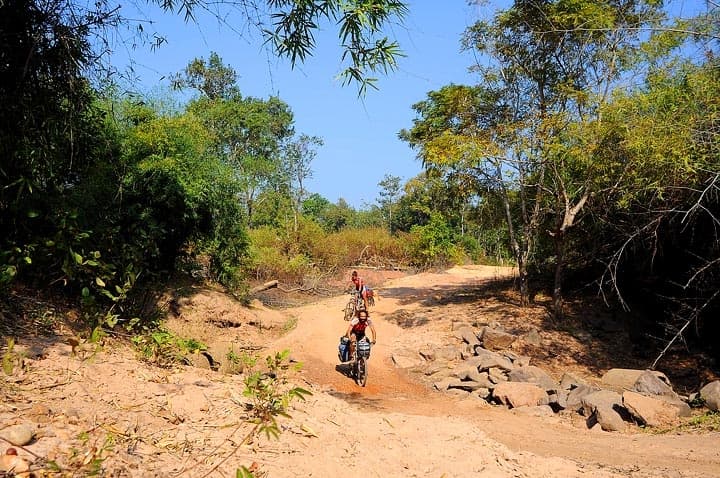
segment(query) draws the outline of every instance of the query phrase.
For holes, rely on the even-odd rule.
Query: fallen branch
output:
[[[278,287],[279,281],[277,280],[273,280],[260,285],[255,287],[250,290],[250,294],[254,294],[271,288],[275,288]]]

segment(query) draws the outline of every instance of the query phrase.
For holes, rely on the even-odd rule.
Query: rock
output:
[[[470,394],[469,392],[463,389],[457,388],[449,388],[446,393],[451,393],[449,394],[455,395],[461,398],[465,398],[469,396]]]
[[[23,477],[29,476],[29,464],[23,459],[15,455],[6,455],[8,454],[0,456],[0,471],[3,472],[3,477],[7,472],[8,476]]]
[[[535,346],[539,346],[542,344],[542,340],[538,330],[533,327],[526,334],[522,336],[523,341],[527,344]]]
[[[512,382],[523,382],[535,384],[547,391],[552,390],[554,391],[559,389],[559,385],[552,377],[539,367],[533,366],[516,367],[508,373],[508,380]]]
[[[544,390],[534,384],[521,382],[502,382],[493,389],[492,396],[499,402],[512,408],[526,406],[535,406],[548,404],[548,397]]]
[[[503,369],[496,367],[492,367],[487,370],[487,373],[490,381],[495,384],[508,381],[506,373]]]
[[[491,390],[488,388],[478,388],[472,392],[472,395],[477,397],[485,401],[485,404],[489,406],[487,402],[488,399],[491,398]]]
[[[462,348],[452,345],[448,345],[440,347],[432,347],[428,345],[421,348],[418,352],[422,358],[428,361],[442,360],[445,361],[454,361],[460,359],[462,355]]]
[[[576,388],[581,385],[588,385],[587,382],[573,374],[566,371],[561,378],[560,385],[561,389],[566,390],[572,390]]]
[[[464,327],[457,330],[457,335],[466,343],[472,346],[481,344],[477,336],[473,329],[469,327]]]
[[[665,399],[647,396],[633,391],[627,391],[623,393],[623,405],[628,411],[639,423],[653,427],[676,425],[680,416],[690,416],[690,409],[688,405],[681,402],[671,402]]]
[[[471,326],[468,322],[456,320],[453,320],[451,324],[451,330],[454,331],[458,331],[464,328],[470,328]]]
[[[646,371],[641,374],[633,385],[632,390],[648,396],[657,395],[667,397],[677,401],[681,401],[680,397],[672,390],[667,380],[663,380],[654,373],[650,371]]]
[[[636,383],[641,376],[647,372],[655,375],[661,380],[668,384],[670,383],[666,376],[660,372],[647,370],[625,369],[616,368],[608,370],[602,377],[602,384],[603,388],[611,389],[621,394],[624,390],[633,390]]]
[[[476,367],[470,366],[464,364],[460,364],[452,373],[455,377],[461,380],[470,380],[477,381],[481,380],[481,374]],[[486,379],[487,375],[486,373],[485,377]]]
[[[609,390],[599,390],[585,395],[581,400],[583,415],[589,417],[599,408],[612,409],[616,407],[622,407],[622,396],[616,392]]]
[[[493,388],[496,383],[491,381],[487,372],[479,372],[475,371],[474,374],[471,369],[467,374],[463,371],[458,371],[458,373],[454,375],[456,378],[464,382],[472,382],[476,384],[475,388],[479,386],[487,388]]]
[[[486,349],[496,351],[506,349],[515,341],[517,337],[504,331],[487,327],[482,336],[482,341],[483,345]]]
[[[699,392],[700,396],[704,401],[707,408],[713,411],[720,411],[720,380],[716,380],[705,385]]]
[[[469,380],[458,380],[456,379],[448,384],[448,389],[459,389],[471,392],[485,388],[484,384],[475,381]]]
[[[555,392],[548,393],[549,405],[555,410],[565,410],[568,406],[568,399],[569,392],[565,390],[553,391]]]
[[[393,362],[397,367],[402,368],[410,368],[415,366],[420,363],[420,358],[416,353],[409,351],[401,351],[396,352],[392,354],[392,358]]]
[[[1,437],[13,445],[18,446],[24,446],[32,442],[34,435],[34,429],[32,426],[25,424],[18,424],[16,425],[12,425],[0,430],[0,437]]]
[[[461,348],[461,358],[462,360],[466,360],[471,357],[475,356],[474,350],[474,346],[472,346],[468,344],[463,344]]]
[[[624,431],[627,427],[627,425],[620,414],[614,408],[598,407],[595,411],[595,418],[604,431]]]
[[[618,393],[611,390],[599,390],[583,397],[581,401],[582,405],[583,414],[589,418],[588,423],[592,423],[592,418],[599,423],[603,430],[608,431],[621,431],[625,429],[626,425],[624,421],[625,417],[630,418],[629,414],[622,404],[622,398]]]
[[[515,367],[512,362],[508,359],[495,352],[487,350],[479,346],[475,346],[475,352],[476,356],[468,359],[467,362],[477,367],[479,371],[484,371],[493,368],[499,368],[506,371],[510,371]]]
[[[530,364],[531,358],[527,356],[523,356],[514,354],[511,354],[515,357],[508,357],[512,362],[515,367],[520,367],[529,366]]]
[[[580,412],[582,408],[582,401],[584,397],[600,390],[596,388],[588,385],[579,385],[574,389],[570,391],[567,395],[565,406],[566,409],[578,412]]]
[[[436,349],[429,346],[424,346],[417,352],[419,353],[421,357],[427,361],[432,361],[436,360],[436,355],[435,351]]]
[[[458,380],[450,377],[447,377],[433,383],[434,388],[440,391],[444,391],[448,390],[450,384],[455,382]]]

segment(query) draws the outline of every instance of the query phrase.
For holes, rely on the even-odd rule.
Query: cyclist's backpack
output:
[[[369,358],[370,355],[371,345],[368,339],[363,339],[359,341],[358,341],[357,345],[358,349],[358,354],[360,357]]]
[[[339,352],[338,356],[341,362],[345,362],[349,361],[349,339],[345,336],[341,336],[338,348]]]

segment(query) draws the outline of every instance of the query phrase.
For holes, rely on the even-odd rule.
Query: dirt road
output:
[[[657,477],[680,478],[720,478],[720,434],[652,435],[643,432],[613,433],[591,431],[553,416],[535,417],[491,406],[476,398],[464,399],[434,391],[417,380],[417,376],[393,364],[392,355],[398,351],[438,347],[452,339],[452,321],[479,313],[498,321],[508,320],[508,305],[494,302],[495,291],[475,295],[450,307],[443,301],[480,289],[511,271],[485,267],[464,267],[437,274],[422,274],[391,280],[380,289],[373,315],[379,338],[371,356],[367,388],[358,387],[344,372],[337,359],[337,342],[347,325],[341,312],[348,296],[339,296],[281,312],[261,307],[247,309],[218,290],[199,287],[183,297],[181,308],[167,324],[178,336],[194,338],[209,345],[222,361],[230,350],[255,350],[270,343],[267,350],[289,349],[305,368],[292,380],[313,393],[305,402],[292,401],[288,418],[279,418],[280,435],[277,439],[260,436],[248,443],[243,440],[252,426],[243,376],[190,367],[161,368],[138,360],[137,351],[120,342],[99,347],[90,343],[73,350],[62,333],[40,338],[20,337],[15,349],[23,364],[0,384],[0,430],[20,424],[31,428],[35,438],[17,451],[43,477],[97,476],[128,477],[231,477],[243,466],[253,469],[257,478],[334,477],[432,478]],[[296,327],[278,340],[268,338],[296,322]],[[9,446],[0,439],[0,454]],[[408,320],[396,320],[401,311]]]
[[[529,468],[522,466],[507,475],[498,469],[499,476],[569,476],[552,471],[558,458],[572,460],[564,473],[578,473],[584,476],[606,476],[673,476],[684,477],[697,476],[720,477],[720,435],[653,435],[637,431],[625,434],[589,431],[582,422],[574,425],[555,417],[533,417],[514,413],[503,408],[481,407],[476,399],[459,399],[419,384],[392,363],[391,353],[399,347],[440,346],[443,332],[450,334],[449,326],[428,325],[405,331],[384,318],[400,309],[411,312],[421,310],[423,302],[439,290],[468,285],[480,286],[512,271],[486,267],[454,268],[442,274],[421,274],[393,280],[381,289],[372,316],[378,331],[378,345],[373,348],[367,388],[361,388],[345,375],[337,360],[337,342],[347,324],[341,317],[346,297],[337,297],[293,310],[299,321],[296,329],[275,345],[292,349],[297,359],[303,362],[306,380],[326,392],[348,403],[348,413],[372,413],[380,422],[388,414],[400,414],[422,423],[417,437],[410,433],[403,435],[404,446],[411,449],[420,449],[446,466],[436,476],[476,476],[470,457],[479,452],[477,446],[467,446],[475,439],[497,442],[523,457],[528,453],[535,455]],[[399,460],[404,456],[386,445],[387,434],[396,427],[364,436],[360,441],[368,444],[372,454],[382,453],[388,462]],[[445,426],[454,422],[453,441],[461,443],[440,443],[428,448],[428,435],[436,432],[440,421]],[[380,476],[397,476],[377,470]],[[408,476],[433,476],[422,472]],[[372,420],[364,416],[362,421]]]

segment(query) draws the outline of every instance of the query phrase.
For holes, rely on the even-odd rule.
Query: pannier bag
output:
[[[340,361],[345,362],[349,361],[349,339],[345,336],[341,336],[338,348],[339,351],[338,356]]]
[[[358,342],[358,355],[365,358],[369,358],[370,354],[371,346],[370,341],[365,338]]]

